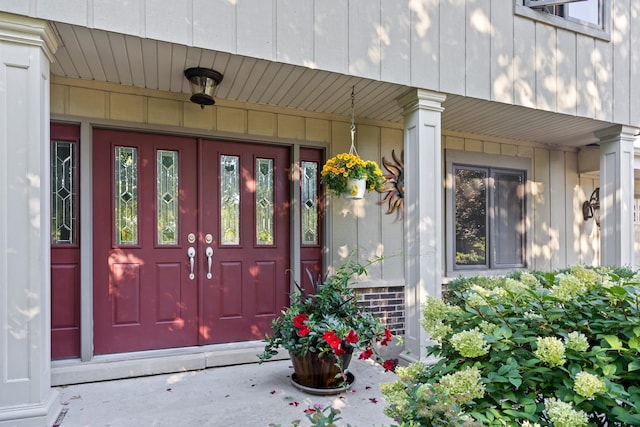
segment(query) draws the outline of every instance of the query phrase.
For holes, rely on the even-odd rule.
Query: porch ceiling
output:
[[[188,82],[183,75],[183,69],[195,66],[213,68],[223,73],[224,78],[218,89],[216,98],[329,114],[350,115],[350,87],[356,87],[356,114],[358,118],[402,123],[402,110],[395,99],[411,89],[407,86],[303,67],[202,49],[59,23],[53,23],[60,39],[60,44],[50,71],[55,75],[186,94],[191,91]],[[596,141],[593,132],[608,127],[610,123],[455,95],[447,95],[442,118],[443,129],[474,134],[557,145],[582,146]]]

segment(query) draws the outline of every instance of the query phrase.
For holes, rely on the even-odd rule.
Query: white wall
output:
[[[282,0],[142,0],[134,3],[124,0],[0,0],[0,10],[148,38],[392,82],[445,93],[450,93],[631,125],[640,125],[640,98],[628,95],[640,91],[640,50],[635,44],[640,38],[640,2],[628,0],[610,0],[610,32],[604,39],[562,28],[531,18],[541,16],[537,11],[524,15],[515,13],[517,0],[379,0],[336,0],[314,1]]]

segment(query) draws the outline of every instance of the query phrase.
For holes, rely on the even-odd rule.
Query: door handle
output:
[[[212,258],[214,251],[212,247],[207,247],[205,253],[207,257],[208,268],[207,279],[211,279],[212,277],[211,269],[212,267]]]
[[[193,247],[189,247],[187,251],[187,254],[189,258],[190,266],[190,271],[189,278],[190,280],[194,280],[195,276],[194,271],[195,258],[196,252],[194,248]]]

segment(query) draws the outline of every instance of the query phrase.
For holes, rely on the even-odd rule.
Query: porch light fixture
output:
[[[190,101],[200,105],[203,110],[205,105],[212,105],[216,103],[213,97],[215,89],[219,85],[223,78],[223,75],[219,72],[215,70],[205,68],[196,67],[186,69],[184,72],[185,77],[190,81],[192,96],[190,97]]]
[[[584,220],[586,221],[591,218],[593,218],[599,228],[600,224],[600,206],[599,193],[600,189],[598,186],[592,193],[588,201],[584,202],[582,207]]]

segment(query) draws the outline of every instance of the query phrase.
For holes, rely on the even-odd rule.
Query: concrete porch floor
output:
[[[290,377],[293,372],[290,360],[271,361],[260,365],[255,363],[168,374],[81,384],[57,387],[63,406],[63,413],[59,419],[59,427],[136,426],[268,426],[272,424],[284,427],[291,426],[294,420],[301,420],[300,426],[311,426],[303,411],[316,404],[338,408],[341,412],[337,425],[366,427],[390,425],[394,422],[382,413],[386,403],[379,389],[379,384],[395,380],[395,374],[386,371],[380,366],[371,362],[353,359],[350,370],[356,378],[351,390],[335,396],[316,396],[298,390],[291,382]]]

